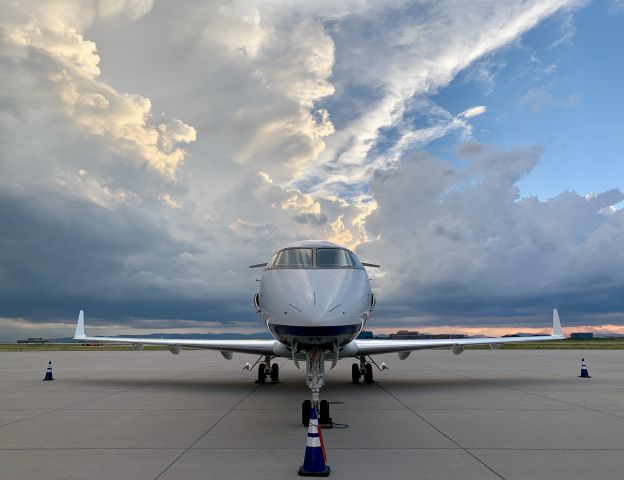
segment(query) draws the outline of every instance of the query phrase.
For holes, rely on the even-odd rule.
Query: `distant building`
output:
[[[415,339],[422,338],[420,335],[422,335],[417,331],[399,330],[395,333],[388,334],[390,339],[399,340]]]
[[[31,338],[18,340],[17,339],[17,343],[47,343],[51,342],[51,340],[38,337],[39,338],[29,337]]]
[[[575,340],[584,340],[593,339],[593,332],[574,332],[570,334],[570,339]]]
[[[359,339],[374,339],[373,332],[371,331],[362,330],[357,337]]]

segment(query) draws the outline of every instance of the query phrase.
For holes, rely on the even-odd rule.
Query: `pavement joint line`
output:
[[[555,398],[549,396],[523,390],[519,388],[497,383],[490,380],[482,380],[472,377],[454,372],[450,372],[443,369],[438,370],[448,373],[452,373],[458,376],[469,379],[479,381],[483,383],[496,386],[510,390],[523,393],[544,399],[560,403],[564,405],[575,407],[588,411],[605,415],[613,418],[617,418],[624,421],[624,417],[619,416],[611,413],[607,410],[601,410]],[[532,410],[522,410],[527,412]]]
[[[354,450],[368,450],[375,451],[379,450],[396,451],[422,451],[435,450],[462,451],[466,450],[473,451],[529,451],[554,452],[623,452],[624,448],[542,448],[488,447],[467,447],[466,449],[459,446],[457,447],[332,447],[332,451],[339,450],[353,451]],[[23,451],[124,451],[132,450],[144,451],[180,451],[185,449],[178,447],[21,447],[14,447],[6,448],[0,447],[0,452]],[[262,451],[267,450],[276,451],[287,450],[300,451],[301,447],[193,447],[192,450],[198,450],[237,451],[241,450],[248,451]]]
[[[0,451],[70,451],[78,450],[83,451],[97,451],[101,450],[112,451],[143,450],[149,450],[178,451],[184,450],[184,448],[174,447],[36,447],[32,448],[28,447],[12,447],[8,448],[0,448]],[[441,450],[460,451],[464,449],[457,447],[336,447],[331,450],[386,450],[390,451],[395,450],[405,451],[416,450]],[[301,447],[193,447],[192,450],[210,450],[237,451],[241,450],[250,451],[259,451],[270,450],[279,451],[284,450],[301,451]],[[623,450],[613,450],[617,452]]]
[[[382,383],[377,382],[376,385],[401,404],[428,425],[446,438],[483,466],[492,473],[502,480],[507,480],[503,476],[486,463],[472,452],[432,423],[406,404],[387,389],[386,389]]]
[[[200,441],[216,426],[230,413],[240,404],[248,398],[261,387],[260,383],[252,386],[252,388],[247,394],[228,410],[214,423],[203,433],[194,441],[179,455],[162,470],[153,480],[157,480],[188,452]]]
[[[169,408],[149,407],[144,408],[65,408],[65,410],[70,411],[86,412],[107,411],[151,411],[149,412],[158,411],[200,411],[204,411],[208,412],[213,411],[222,411],[226,408]]]
[[[94,401],[100,400],[105,398],[137,389],[144,388],[146,385],[142,385],[138,386],[134,386],[123,390],[113,392],[109,392],[103,396],[94,398],[87,400],[82,401],[75,404],[70,405],[48,410],[37,414],[14,420],[5,424],[0,425],[0,429],[21,422],[59,411],[66,410]],[[171,377],[167,377],[167,379],[175,378],[182,375],[175,375]]]

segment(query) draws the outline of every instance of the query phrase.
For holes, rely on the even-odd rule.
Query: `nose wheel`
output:
[[[318,409],[319,413],[319,425],[326,428],[332,428],[332,419],[329,415],[329,402],[326,400],[320,400]],[[310,413],[312,406],[312,402],[309,400],[305,400],[302,404],[302,424],[307,427],[309,426]]]

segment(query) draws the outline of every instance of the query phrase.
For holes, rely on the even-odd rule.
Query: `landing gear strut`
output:
[[[303,425],[308,426],[309,422],[311,408],[314,407],[319,414],[319,425],[324,426],[331,426],[332,420],[329,416],[329,402],[326,400],[320,400],[320,389],[324,384],[324,353],[322,349],[314,348],[306,352],[306,382],[312,393],[312,401],[307,400],[302,403],[302,421]]]
[[[356,363],[352,364],[352,381],[354,384],[358,384],[362,376],[364,379],[364,383],[369,384],[374,383],[372,365],[366,362],[365,356],[360,356],[359,359],[360,361],[359,365]]]
[[[279,383],[279,366],[276,362],[271,365],[271,358],[268,354],[265,358],[264,362],[259,363],[258,368],[258,376],[256,382],[258,384],[265,384],[267,377],[270,377],[271,383]]]

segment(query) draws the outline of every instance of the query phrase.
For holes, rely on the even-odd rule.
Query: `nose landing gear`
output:
[[[326,400],[320,400],[320,390],[324,383],[324,353],[322,349],[312,348],[306,352],[306,382],[312,393],[312,401],[307,400],[302,403],[302,424],[308,427],[309,423],[310,413],[312,406],[319,412],[319,425],[331,428],[332,420],[329,414],[329,402]]]

